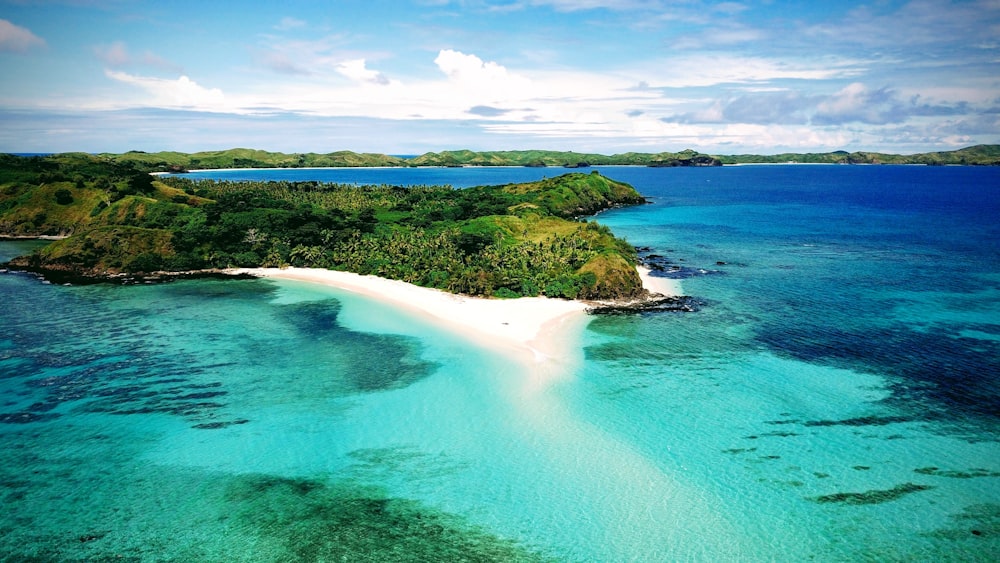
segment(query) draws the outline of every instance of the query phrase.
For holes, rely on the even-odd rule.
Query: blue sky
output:
[[[531,148],[605,153],[678,151],[687,148],[718,154],[867,150],[909,153],[1000,143],[1000,0],[951,1],[941,0],[846,2],[599,0],[268,1],[264,2],[105,0],[0,0],[0,152],[170,150],[191,151],[246,147],[288,152],[351,150],[403,154],[452,149],[502,150]]]

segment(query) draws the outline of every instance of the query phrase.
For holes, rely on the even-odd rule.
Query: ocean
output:
[[[550,381],[538,382],[505,358],[389,306],[330,288],[284,280],[195,280],[136,286],[57,286],[17,273],[0,275],[0,561],[317,561],[997,561],[1000,550],[1000,168],[782,165],[697,168],[596,167],[601,174],[633,184],[651,203],[608,211],[595,218],[657,260],[699,304],[698,311],[594,317],[579,338],[579,360]],[[317,180],[356,183],[480,185],[523,181],[564,173],[561,169],[506,168],[229,171],[193,173],[188,177]],[[0,242],[3,261],[41,243]]]

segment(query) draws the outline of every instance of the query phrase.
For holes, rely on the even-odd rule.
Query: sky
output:
[[[872,151],[906,154],[1000,143],[1000,0],[873,0],[866,2],[647,0],[496,0],[340,1],[0,0],[0,152],[55,152],[196,151],[246,147],[293,153],[346,150],[410,155],[431,151],[543,149],[606,153],[696,150],[712,154]]]

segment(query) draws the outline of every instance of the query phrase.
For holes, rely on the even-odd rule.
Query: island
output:
[[[643,153],[631,152],[609,155],[568,151],[534,150],[488,151],[456,150],[426,153],[418,156],[394,156],[382,154],[339,151],[328,153],[284,153],[242,148],[192,153],[131,151],[120,154],[105,153],[98,155],[101,159],[130,166],[139,171],[167,173],[181,173],[195,170],[241,168],[368,167],[430,167],[503,166],[582,168],[597,166],[706,167],[740,164],[911,164],[934,165],[1000,165],[1000,145],[978,145],[957,150],[905,155],[858,151],[836,151],[824,153],[784,153],[768,155],[741,154],[737,155],[709,155],[690,149],[674,152]]]
[[[571,173],[534,182],[460,189],[438,186],[358,186],[311,182],[191,180],[183,176],[156,177],[129,163],[94,155],[71,153],[41,157],[0,157],[0,235],[59,238],[35,253],[12,260],[6,267],[32,271],[62,281],[116,280],[141,275],[145,279],[185,273],[229,272],[242,268],[302,268],[341,271],[401,281],[454,294],[491,298],[544,297],[577,300],[630,302],[647,298],[649,293],[637,271],[637,250],[588,216],[616,206],[642,204],[646,200],[630,186],[594,172]]]

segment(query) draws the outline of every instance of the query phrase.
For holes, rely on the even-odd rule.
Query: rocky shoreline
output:
[[[217,279],[221,280],[244,279],[255,279],[255,276],[218,269],[172,272],[134,273],[119,273],[84,271],[68,269],[35,267],[11,261],[0,265],[0,273],[20,273],[33,276],[44,282],[59,285],[93,285],[97,284],[130,285],[165,283],[181,280],[198,279]]]
[[[652,295],[646,299],[623,302],[604,302],[596,303],[585,311],[589,314],[596,315],[621,315],[670,312],[697,312],[705,305],[704,301],[692,296],[672,296]]]

